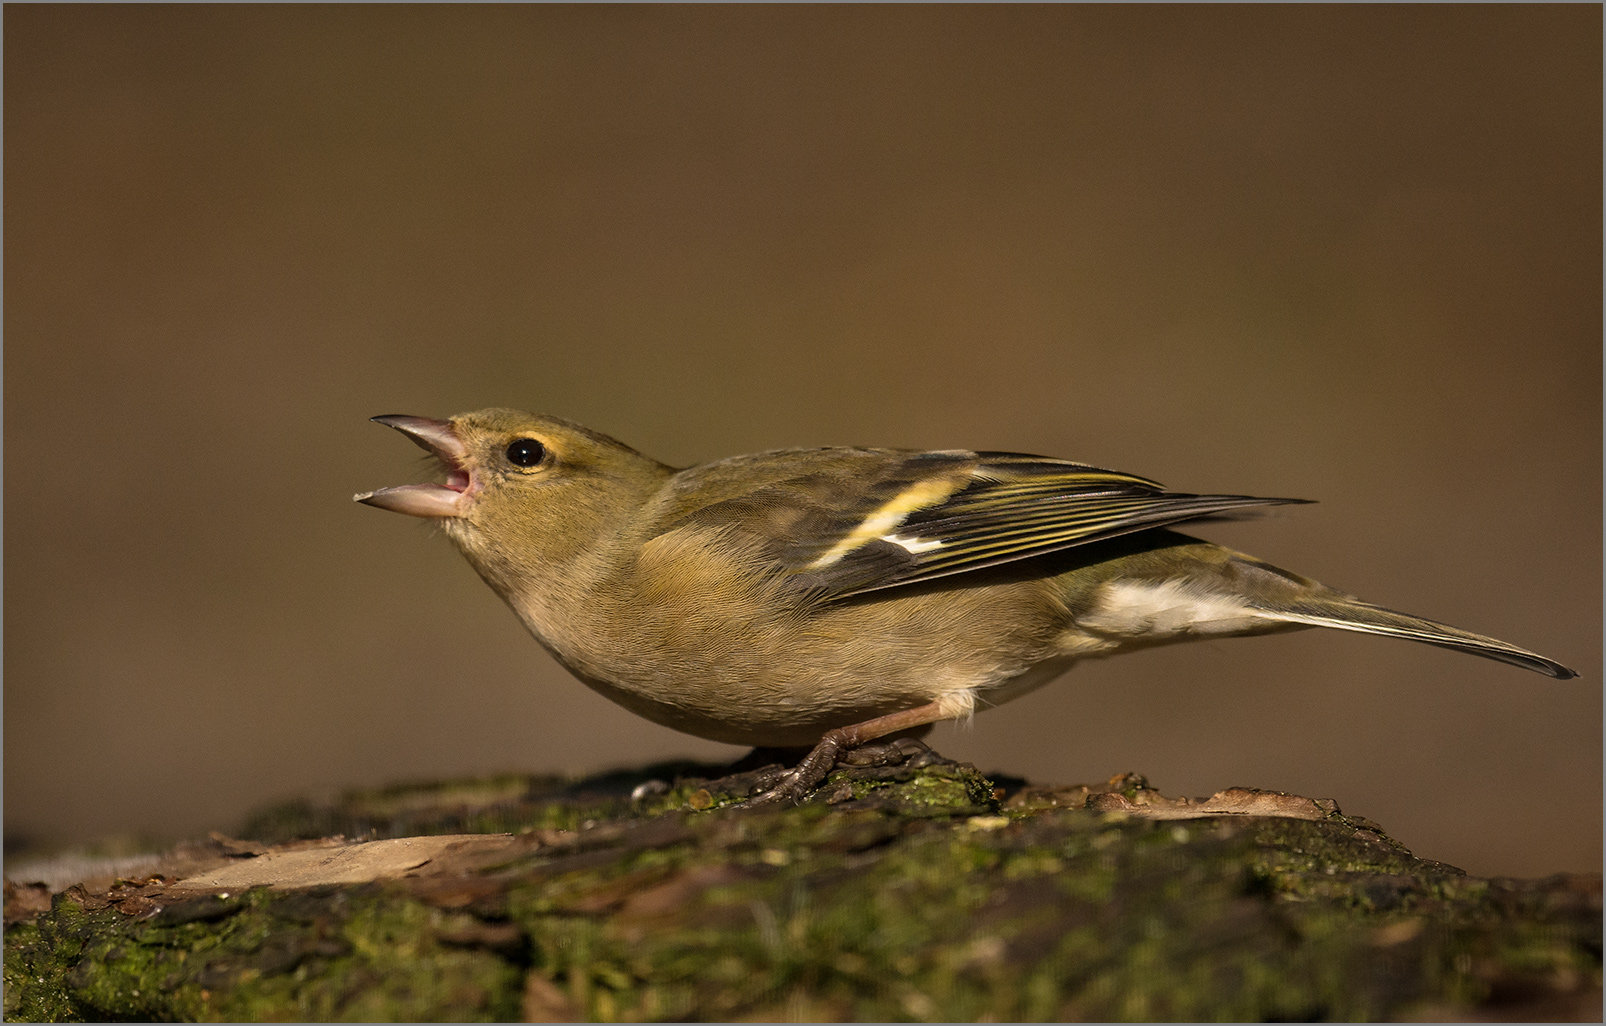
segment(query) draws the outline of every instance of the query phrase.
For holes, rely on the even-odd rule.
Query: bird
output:
[[[842,447],[780,449],[675,470],[610,437],[557,417],[492,407],[443,419],[387,414],[371,420],[402,432],[436,459],[443,479],[360,493],[357,503],[432,520],[556,660],[598,693],[655,723],[716,742],[809,751],[748,807],[800,800],[857,749],[873,757],[890,743],[1034,691],[1081,661],[1179,642],[1324,627],[1408,639],[1486,657],[1563,680],[1577,675],[1561,663],[1503,641],[1369,603],[1248,555],[1174,531],[1171,526],[1306,500],[1173,492],[1149,479],[1068,460],[1009,452]]]

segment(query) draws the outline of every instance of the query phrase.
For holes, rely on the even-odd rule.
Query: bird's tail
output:
[[[1441,623],[1387,609],[1335,594],[1331,596],[1308,596],[1267,608],[1261,604],[1257,610],[1261,615],[1286,622],[1402,638],[1478,655],[1542,673],[1557,679],[1569,679],[1577,676],[1576,672],[1558,662],[1502,641]]]

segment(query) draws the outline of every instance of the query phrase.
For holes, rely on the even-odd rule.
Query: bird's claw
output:
[[[792,769],[783,774],[778,782],[756,796],[736,805],[735,809],[755,809],[789,802],[796,803],[821,782],[835,766],[843,744],[837,739],[827,736]]]
[[[736,809],[756,809],[787,803],[799,803],[839,765],[862,767],[876,767],[902,763],[915,756],[930,753],[929,746],[914,738],[900,738],[848,748],[833,738],[826,738],[795,767],[787,772],[769,789],[732,807]]]
[[[904,737],[881,742],[873,742],[840,752],[837,761],[838,765],[861,767],[877,767],[900,764],[918,755],[931,753],[929,746],[915,738]]]

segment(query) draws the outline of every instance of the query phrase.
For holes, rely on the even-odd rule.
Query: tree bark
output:
[[[1028,787],[924,754],[901,766],[840,769],[802,806],[738,812],[727,808],[764,782],[765,770],[717,778],[719,767],[669,764],[572,782],[520,777],[398,787],[267,810],[240,831],[255,840],[183,845],[134,879],[87,881],[56,893],[26,880],[6,881],[5,1015],[8,1020],[722,1020],[839,1021],[1532,1019],[1598,1021],[1601,1014],[1601,877],[1487,881],[1412,855],[1374,823],[1342,813],[1334,803],[1237,788],[1200,801],[1164,798],[1133,774],[1094,787]]]

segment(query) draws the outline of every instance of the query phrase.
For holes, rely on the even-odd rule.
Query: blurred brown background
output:
[[[1325,631],[1184,646],[1081,667],[1052,687],[934,737],[942,752],[1042,781],[1075,782],[1137,769],[1169,793],[1201,794],[1239,783],[1329,797],[1384,824],[1418,852],[1488,875],[1598,869],[1601,856],[1601,8],[1597,7],[438,7],[8,6],[5,10],[5,823],[8,838],[61,841],[127,831],[170,836],[232,826],[249,805],[307,790],[508,769],[582,771],[664,757],[737,754],[632,718],[564,675],[444,541],[416,521],[352,504],[352,492],[422,479],[416,449],[366,417],[508,405],[566,415],[679,465],[768,447],[840,443],[1023,450],[1087,460],[1194,490],[1314,497],[1323,503],[1198,532],[1381,603],[1493,634],[1568,662],[1585,676],[1565,683],[1433,648]]]

